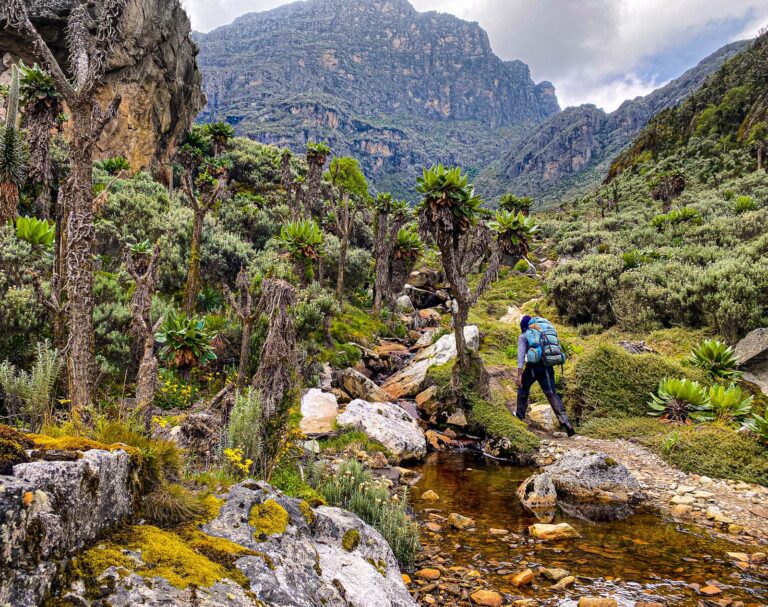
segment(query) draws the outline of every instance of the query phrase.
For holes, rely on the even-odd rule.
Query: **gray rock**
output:
[[[402,295],[397,299],[396,304],[396,312],[408,314],[412,313],[415,309],[410,297],[407,295]]]
[[[626,467],[603,453],[590,453],[579,451],[570,451],[545,469],[550,476],[560,498],[565,498],[569,501],[589,503],[614,504],[625,504],[643,499],[641,487],[638,481]]]
[[[16,607],[32,607],[40,603],[69,555],[130,515],[135,498],[134,467],[127,452],[90,450],[77,461],[41,461],[16,465],[13,476],[0,476],[0,605],[10,604]]]
[[[523,482],[518,489],[517,493],[524,507],[533,512],[544,510],[550,510],[555,508],[557,501],[557,493],[550,474],[546,472],[529,477]]]
[[[760,328],[751,332],[738,343],[734,349],[737,358],[745,380],[755,384],[761,389],[763,393],[768,395],[768,328]]]
[[[415,418],[402,408],[392,403],[373,403],[358,399],[351,402],[343,413],[338,417],[337,422],[340,427],[350,427],[363,432],[370,438],[384,445],[398,461],[422,459],[426,453],[426,440]]]
[[[391,400],[388,394],[385,392],[371,380],[353,368],[346,368],[337,375],[337,381],[340,387],[353,398],[357,398],[373,402],[387,402]]]

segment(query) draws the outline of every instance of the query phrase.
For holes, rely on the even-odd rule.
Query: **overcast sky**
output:
[[[419,11],[438,10],[480,23],[488,32],[494,51],[504,59],[520,59],[530,65],[535,80],[550,80],[555,84],[562,107],[590,102],[611,112],[624,100],[647,93],[676,77],[710,53],[728,42],[755,35],[760,27],[768,25],[768,0],[410,0]],[[285,0],[182,0],[189,13],[195,30],[206,31],[227,23],[243,13],[265,10],[286,3]]]

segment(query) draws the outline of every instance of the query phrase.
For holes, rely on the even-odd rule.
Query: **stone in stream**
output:
[[[551,524],[536,523],[528,528],[530,535],[535,538],[544,541],[550,541],[582,537],[569,523]]]
[[[484,607],[501,607],[503,600],[502,596],[498,592],[487,590],[478,590],[469,595],[474,604]]]
[[[428,501],[434,502],[439,501],[440,497],[439,496],[435,491],[431,490],[428,490],[421,495],[421,499]]]
[[[358,398],[349,404],[344,412],[336,418],[338,426],[342,428],[349,427],[363,432],[371,439],[377,441],[386,447],[395,459],[399,461],[422,459],[426,453],[426,440],[416,420],[408,413],[400,407],[392,403],[372,403]]]
[[[461,515],[457,513],[451,513],[448,518],[448,524],[458,530],[463,531],[471,529],[475,527],[475,521],[468,517]]]
[[[347,368],[337,374],[337,381],[340,387],[353,398],[357,398],[371,402],[390,402],[389,395],[380,388],[370,379],[358,371],[352,368]]]
[[[617,599],[611,598],[589,597],[580,597],[577,607],[618,607]]]
[[[415,572],[415,577],[431,581],[434,581],[440,579],[441,573],[438,569],[430,568],[426,568]]]
[[[698,591],[705,596],[715,596],[720,594],[724,591],[717,586],[711,584],[703,587]]]
[[[540,474],[534,475],[525,480],[518,488],[517,494],[520,499],[523,506],[534,513],[543,510],[554,510],[557,502],[557,493],[551,476],[546,472]]]
[[[540,573],[544,578],[552,582],[558,582],[569,575],[568,571],[561,568],[541,568]]]
[[[526,586],[532,584],[534,577],[534,572],[530,569],[526,569],[507,577],[508,580],[516,587]]]
[[[570,500],[589,503],[622,504],[640,500],[644,497],[639,482],[625,466],[604,453],[586,452],[573,450],[566,453],[556,462],[545,469],[550,476],[560,498],[566,497]]]
[[[576,577],[570,575],[563,578],[551,587],[554,590],[564,590],[574,585],[576,581]]]
[[[314,388],[307,391],[301,399],[301,410],[302,418],[299,425],[301,431],[305,434],[320,434],[332,431],[338,414],[338,404],[337,397],[333,394]]]

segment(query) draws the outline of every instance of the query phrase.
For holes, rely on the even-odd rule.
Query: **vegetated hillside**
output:
[[[706,327],[733,341],[748,331],[768,323],[768,176],[757,160],[768,148],[768,77],[768,36],[761,36],[743,53],[730,60],[681,106],[661,113],[639,136],[633,146],[612,164],[610,180],[603,189],[568,205],[547,227],[562,261],[550,277],[550,295],[564,317],[574,323],[594,323],[642,332],[669,326]]]
[[[539,126],[532,136],[520,141],[507,153],[478,177],[478,187],[485,195],[494,197],[507,192],[531,196],[551,202],[561,197],[579,193],[597,184],[604,177],[613,158],[629,144],[654,115],[667,108],[678,106],[727,60],[746,48],[749,42],[741,41],[727,45],[711,55],[677,79],[646,96],[627,101],[612,113],[608,114],[592,105],[573,107],[551,117]]]
[[[236,127],[238,134],[302,151],[307,141],[328,141],[336,154],[357,156],[377,189],[410,194],[420,166],[438,161],[463,165],[473,174],[498,157],[523,130],[519,126],[539,123],[559,110],[553,86],[547,82],[534,84],[527,66],[519,61],[503,61],[493,53],[486,33],[479,26],[446,14],[417,12],[406,0],[376,0],[365,2],[346,0],[312,0],[243,16],[230,25],[197,37],[208,105],[201,116],[202,121],[225,120]]]

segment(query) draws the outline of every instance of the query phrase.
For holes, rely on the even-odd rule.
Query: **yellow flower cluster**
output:
[[[245,458],[243,450],[240,448],[230,448],[223,451],[224,455],[230,464],[234,468],[244,475],[249,474],[253,464],[253,460]]]

